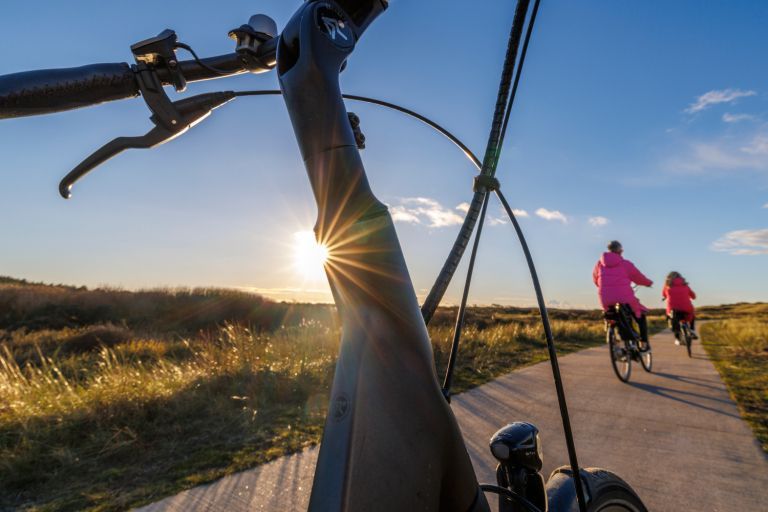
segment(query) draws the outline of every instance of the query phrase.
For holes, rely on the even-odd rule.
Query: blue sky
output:
[[[639,295],[648,306],[660,306],[661,283],[668,270],[679,270],[689,279],[703,304],[768,299],[768,68],[763,64],[768,41],[768,2],[615,2],[543,0],[498,172],[505,194],[514,207],[528,213],[521,219],[539,268],[545,293],[552,305],[597,307],[591,269],[609,239],[622,240],[626,256],[658,284]],[[121,154],[78,184],[71,202],[58,198],[57,181],[91,151],[115,136],[141,134],[149,128],[148,111],[139,98],[51,116],[0,121],[3,185],[0,190],[0,274],[53,282],[133,288],[161,286],[220,286],[252,289],[282,300],[329,300],[325,281],[300,275],[291,263],[297,232],[312,229],[315,208],[282,100],[270,97],[240,99],[216,111],[210,119],[163,147]],[[484,150],[514,2],[492,0],[478,3],[392,0],[389,10],[365,34],[341,79],[344,92],[367,95],[403,104],[439,121],[481,155]],[[261,11],[283,26],[300,1],[226,1],[216,8],[204,1],[26,2],[8,0],[0,21],[0,74],[25,70],[130,60],[129,45],[171,27],[203,56],[232,51],[226,32]],[[410,119],[370,106],[351,104],[347,107],[360,115],[368,144],[362,155],[376,194],[391,206],[418,294],[426,294],[456,234],[461,204],[470,199],[473,168],[451,144]],[[535,300],[511,226],[493,220],[484,232],[470,303],[529,305]],[[189,85],[187,95],[212,90],[277,88],[276,75],[272,73]],[[461,289],[452,285],[446,301],[457,302]],[[497,201],[489,209],[492,219],[502,219]]]

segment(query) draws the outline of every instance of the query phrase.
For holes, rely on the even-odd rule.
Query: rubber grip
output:
[[[29,71],[0,76],[0,119],[46,114],[90,106],[105,102],[138,96],[139,90],[134,73],[126,63],[107,63],[70,68]]]

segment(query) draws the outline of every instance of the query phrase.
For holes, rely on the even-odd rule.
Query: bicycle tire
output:
[[[647,349],[639,352],[639,357],[641,365],[645,371],[650,373],[652,370],[653,360],[652,353],[652,349],[650,343],[646,341]]]
[[[692,343],[692,338],[690,333],[690,329],[686,326],[683,327],[684,340],[686,347],[687,353],[689,358],[692,358],[692,351],[691,347]]]
[[[631,375],[631,355],[629,349],[626,344],[621,338],[616,336],[615,327],[610,327],[607,334],[609,351],[612,367],[615,374],[619,380],[625,383],[628,382]],[[623,354],[624,361],[619,360]],[[624,371],[619,367],[625,366]],[[619,346],[623,344],[623,349]]]
[[[615,474],[607,470],[599,468],[582,469],[580,473],[585,484],[588,497],[587,512],[647,512],[647,509],[638,495],[625,481]],[[579,510],[575,494],[575,489],[571,469],[566,466],[554,470],[547,483],[548,508],[549,512],[575,512]]]

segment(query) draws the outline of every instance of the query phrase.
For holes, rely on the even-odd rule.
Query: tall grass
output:
[[[4,346],[0,358],[0,509],[61,510],[117,510],[233,471],[250,467],[318,440],[338,343],[338,333],[314,321],[265,335],[230,324],[216,335],[182,343],[188,352],[178,359],[163,357],[162,345],[148,340],[134,340],[114,348],[100,347],[81,373],[64,372],[61,359],[39,353],[37,363],[20,366],[12,349]],[[150,361],[146,353],[155,353]]]
[[[176,333],[190,335],[202,330],[213,330],[227,321],[251,326],[259,330],[271,330],[287,325],[297,325],[306,318],[331,323],[334,311],[331,305],[276,303],[255,294],[237,290],[206,288],[177,288],[142,290],[135,292],[113,288],[92,289],[59,285],[52,286],[0,277],[0,329],[14,330],[23,328],[33,330],[81,327],[101,323],[113,323],[148,332]]]
[[[251,467],[319,441],[340,337],[339,329],[309,320],[299,325],[265,333],[229,323],[214,334],[165,342],[127,334],[125,329],[107,325],[75,330],[6,333],[6,342],[0,354],[0,509],[53,510],[118,510],[153,500],[225,474]],[[518,366],[547,359],[542,329],[534,317],[502,324],[469,325],[464,333],[455,382],[457,391],[485,382]],[[562,353],[601,342],[604,333],[601,323],[583,320],[557,320],[552,323]],[[430,328],[437,366],[443,371],[450,347],[451,329],[445,324]],[[107,331],[113,343],[92,347],[92,338]],[[91,350],[72,343],[78,339]],[[53,351],[57,338],[62,347]]]
[[[223,290],[183,290],[132,292],[34,284],[0,277],[0,510],[57,511],[82,510],[124,510],[298,450],[320,439],[340,336],[331,307],[323,305],[277,304],[252,295]],[[454,381],[454,391],[465,390],[518,367],[547,359],[544,335],[534,308],[469,308]],[[553,311],[552,325],[560,354],[601,343],[605,334],[599,311]],[[439,310],[430,327],[436,365],[441,376],[448,358],[455,307]]]
[[[743,417],[750,424],[764,451],[768,454],[768,315],[761,318],[745,318],[702,324],[702,342],[732,395],[738,404]]]

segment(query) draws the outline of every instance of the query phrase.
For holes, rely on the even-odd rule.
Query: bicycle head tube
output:
[[[389,212],[370,189],[340,91],[339,73],[361,35],[387,4],[379,0],[349,0],[337,2],[307,1],[287,24],[278,42],[277,66],[281,88],[319,210],[315,231],[318,241],[328,247],[327,276],[342,322],[342,339],[309,507],[309,511],[450,511],[488,510],[488,505],[479,488],[458,425],[439,388],[429,338]]]

